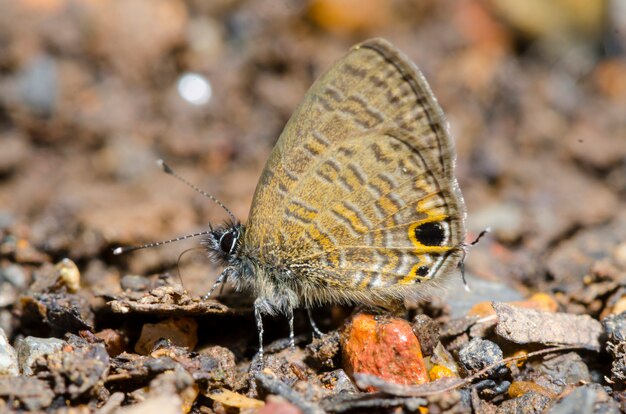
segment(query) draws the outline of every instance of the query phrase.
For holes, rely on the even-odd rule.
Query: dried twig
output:
[[[496,362],[469,376],[463,379],[455,378],[445,378],[425,384],[414,386],[408,386],[390,383],[378,377],[372,375],[357,373],[353,374],[358,387],[362,389],[369,387],[375,387],[381,392],[389,395],[405,397],[425,397],[453,390],[470,383],[485,374],[492,369],[498,366],[506,363],[551,353],[581,349],[588,350],[583,346],[562,346],[560,347],[554,347],[528,353],[524,355],[508,357]]]

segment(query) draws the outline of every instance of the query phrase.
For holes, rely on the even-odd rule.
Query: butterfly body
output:
[[[218,281],[231,280],[238,289],[250,289],[256,296],[257,323],[262,313],[292,315],[293,308],[338,303],[356,303],[386,308],[405,299],[418,299],[430,293],[460,261],[463,253],[465,207],[454,173],[455,153],[443,113],[424,78],[414,64],[392,45],[381,39],[373,39],[357,46],[316,81],[286,126],[270,156],[257,187],[247,224],[232,223],[211,231],[204,244],[212,255],[226,267]]]

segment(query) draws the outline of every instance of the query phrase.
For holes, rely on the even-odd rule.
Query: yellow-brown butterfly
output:
[[[414,300],[426,296],[459,262],[464,254],[465,206],[454,174],[455,152],[444,115],[421,72],[403,53],[383,39],[372,39],[356,46],[315,82],[287,124],[269,158],[256,189],[247,225],[243,225],[226,209],[233,221],[209,231],[203,242],[211,256],[225,267],[209,294],[228,279],[239,289],[251,290],[257,299],[254,304],[262,355],[263,314],[284,313],[289,319],[293,346],[293,312],[295,308],[337,303],[354,303],[386,308],[406,299]],[[175,175],[170,168],[162,164],[165,171]]]

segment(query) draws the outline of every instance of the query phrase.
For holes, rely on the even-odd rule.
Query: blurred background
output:
[[[0,267],[14,261],[31,266],[69,257],[78,264],[84,283],[98,293],[119,291],[117,279],[127,272],[146,274],[175,268],[179,254],[198,240],[116,257],[109,252],[113,246],[155,241],[204,229],[227,218],[220,208],[160,172],[154,161],[162,157],[182,175],[218,197],[245,223],[259,174],[286,121],[313,81],[356,43],[375,36],[386,37],[415,61],[424,73],[448,117],[458,152],[458,177],[467,202],[470,237],[489,226],[493,233],[470,251],[468,271],[487,280],[513,284],[522,289],[564,291],[583,282],[576,251],[582,240],[601,255],[617,245],[626,264],[626,217],[626,3],[620,0],[527,0],[521,3],[504,0],[83,0],[0,0]],[[183,271],[187,284],[199,283],[198,294],[210,285],[207,259],[191,260],[201,271]]]

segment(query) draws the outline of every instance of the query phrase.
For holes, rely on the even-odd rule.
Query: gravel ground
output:
[[[497,0],[434,1],[384,0],[249,1],[97,0],[0,0],[0,389],[0,410],[63,412],[191,412],[195,413],[268,412],[412,412],[426,406],[429,412],[626,412],[626,18],[620,1],[511,3]],[[155,160],[162,158],[188,180],[216,195],[245,223],[259,175],[282,128],[312,82],[355,43],[377,36],[390,40],[420,66],[448,117],[457,148],[457,175],[467,204],[469,241],[487,227],[492,231],[473,247],[465,263],[470,293],[456,277],[444,294],[410,306],[405,315],[368,315],[368,310],[337,307],[312,310],[324,336],[314,339],[304,311],[296,314],[296,350],[288,348],[286,319],[267,318],[265,370],[258,372],[257,337],[250,297],[227,288],[215,299],[200,301],[219,273],[193,239],[115,257],[111,248],[161,240],[204,230],[228,218],[219,207],[158,171]],[[185,96],[185,82],[200,82],[205,94]],[[386,371],[370,360],[371,356],[384,358]]]

